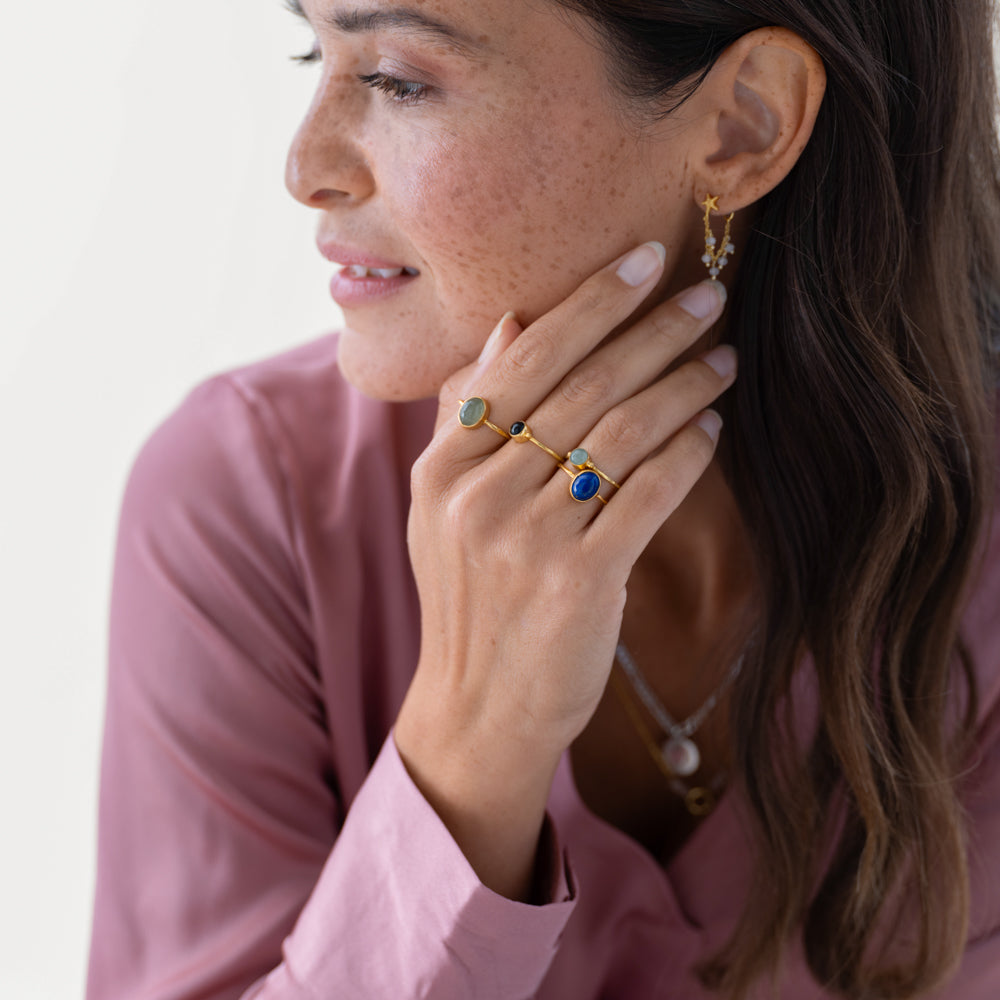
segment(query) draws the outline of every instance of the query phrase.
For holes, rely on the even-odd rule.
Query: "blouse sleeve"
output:
[[[120,510],[111,599],[108,672],[99,811],[98,861],[86,1000],[279,1000],[529,997],[544,976],[575,902],[572,882],[552,819],[547,816],[537,860],[548,903],[535,907],[503,898],[482,885],[445,827],[408,776],[390,735],[345,816],[331,749],[282,457],[237,384],[222,375],[200,385],[148,439],[133,465]]]

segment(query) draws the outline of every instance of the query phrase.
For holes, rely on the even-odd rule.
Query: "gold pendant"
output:
[[[713,792],[708,788],[695,786],[689,789],[685,796],[685,804],[690,814],[697,817],[703,817],[711,813],[716,804],[716,798]]]

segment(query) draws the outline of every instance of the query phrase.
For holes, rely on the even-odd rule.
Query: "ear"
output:
[[[719,212],[726,214],[748,206],[777,186],[793,168],[812,133],[826,86],[825,68],[816,51],[797,34],[783,28],[769,27],[747,33],[722,53],[696,93],[697,117],[688,161],[695,204],[701,203],[707,193],[719,195]]]

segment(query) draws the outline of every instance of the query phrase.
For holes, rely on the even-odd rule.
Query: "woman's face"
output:
[[[555,5],[526,0],[413,0],[404,8],[382,0],[301,0],[323,60],[315,97],[289,151],[286,183],[296,199],[320,211],[318,240],[332,260],[347,266],[330,284],[347,320],[340,341],[340,363],[347,378],[368,395],[398,400],[434,395],[449,374],[475,359],[500,315],[512,308],[525,326],[563,300],[585,277],[641,241],[657,238],[667,246],[669,275],[682,252],[697,264],[699,218],[684,165],[683,128],[643,132],[629,117],[612,87],[604,54],[583,24]],[[388,277],[373,274],[363,266],[391,271]]]

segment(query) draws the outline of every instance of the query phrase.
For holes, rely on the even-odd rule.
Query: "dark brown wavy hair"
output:
[[[811,141],[787,179],[762,201],[730,299],[729,332],[740,356],[740,377],[723,402],[731,447],[726,468],[754,547],[763,591],[763,624],[734,698],[731,719],[740,780],[754,809],[758,846],[756,882],[742,920],[724,950],[699,969],[706,984],[734,998],[780,967],[784,947],[801,927],[808,962],[818,982],[849,998],[912,998],[945,981],[958,965],[968,931],[969,889],[959,780],[978,706],[972,667],[958,633],[959,618],[992,507],[1000,223],[992,3],[984,0],[555,0],[591,21],[609,55],[612,75],[628,102],[654,119],[667,115],[696,89],[722,50],[750,30],[777,24],[807,40],[826,64],[827,89]],[[786,694],[804,648],[814,657],[820,695],[819,731],[807,756],[796,745]]]

